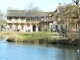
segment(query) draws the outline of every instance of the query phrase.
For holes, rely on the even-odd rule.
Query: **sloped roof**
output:
[[[11,17],[13,16],[18,17],[25,17],[26,15],[26,14],[25,10],[7,10],[7,18],[8,16]]]
[[[48,14],[48,12],[35,12],[29,13],[31,12],[26,12],[26,17],[46,17]]]
[[[44,17],[42,16],[46,17],[49,13],[50,12],[27,12],[24,10],[8,10],[7,13],[7,17],[14,17],[12,16],[17,17]]]
[[[66,10],[66,6],[59,6],[59,7],[56,12],[57,12],[56,15],[57,16],[63,15]]]
[[[68,17],[77,17],[77,6],[75,5],[67,5],[65,6],[59,6],[59,7],[55,13],[55,16],[62,16],[66,15],[67,18],[67,14],[68,15],[70,15]]]

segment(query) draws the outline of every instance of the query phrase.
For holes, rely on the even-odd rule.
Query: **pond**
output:
[[[80,60],[80,52],[78,51],[77,51],[80,47],[74,46],[69,46],[55,45],[40,44],[36,44],[22,43],[12,43],[6,42],[6,40],[2,38],[0,40],[0,60]]]

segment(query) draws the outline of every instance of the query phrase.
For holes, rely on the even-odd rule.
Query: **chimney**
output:
[[[61,6],[61,3],[59,3],[59,6]]]
[[[26,7],[24,7],[24,11],[26,11]]]
[[[8,8],[7,6],[7,10],[10,10],[9,6]]]

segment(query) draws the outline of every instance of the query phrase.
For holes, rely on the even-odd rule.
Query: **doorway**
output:
[[[36,25],[33,25],[33,31],[36,31]]]

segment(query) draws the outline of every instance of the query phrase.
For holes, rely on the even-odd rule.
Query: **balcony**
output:
[[[7,20],[7,23],[39,23],[41,21],[37,20],[28,20],[22,19],[24,20],[18,19],[14,20],[16,19],[10,19],[12,20]]]

